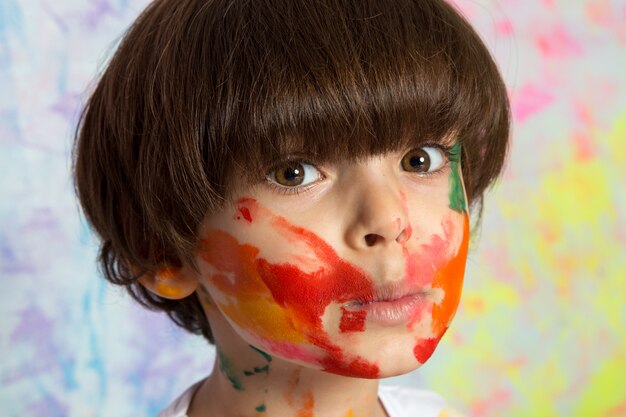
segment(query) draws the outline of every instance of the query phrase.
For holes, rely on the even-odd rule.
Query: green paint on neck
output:
[[[263,404],[258,406],[254,409],[258,412],[265,412],[266,410],[266,406]]]
[[[452,147],[449,152],[451,174],[449,178],[449,207],[454,210],[462,213],[466,211],[467,208],[460,167],[461,153],[461,144],[457,141]]]
[[[218,362],[220,371],[230,382],[232,386],[235,390],[242,391],[244,390],[243,386],[238,379],[233,369],[232,365],[230,361],[219,348],[217,348]]]
[[[270,362],[272,361],[272,357],[268,354],[251,345],[248,346],[256,352],[263,356],[263,357],[268,363],[268,364],[267,364],[263,366],[254,367],[252,371],[248,370],[244,370],[244,375],[247,376],[251,376],[262,373],[269,374],[269,363]]]
[[[272,358],[270,355],[263,351],[251,345],[248,346],[260,354],[269,362],[273,361],[272,360]]]

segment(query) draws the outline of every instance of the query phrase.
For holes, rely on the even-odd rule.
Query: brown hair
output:
[[[165,311],[177,324],[212,341],[212,335],[196,294],[181,300],[167,300],[149,292],[136,281],[140,275],[166,265],[175,267],[191,260],[197,241],[196,232],[205,215],[220,207],[227,196],[229,176],[235,167],[254,176],[268,163],[295,149],[326,159],[357,158],[409,145],[438,140],[453,133],[462,144],[462,169],[470,204],[473,209],[481,207],[483,191],[500,174],[507,147],[509,131],[509,107],[504,85],[491,56],[473,29],[451,6],[440,0],[320,0],[312,1],[156,0],[134,21],[101,78],[81,116],[75,147],[75,178],[77,190],[85,215],[102,240],[99,258],[104,275],[110,282],[125,286],[133,297],[145,306]]]

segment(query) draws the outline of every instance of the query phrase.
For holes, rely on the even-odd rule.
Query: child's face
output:
[[[459,166],[460,148],[458,144],[446,149],[435,145],[376,156],[356,162],[320,165],[296,158],[278,165],[268,173],[268,181],[252,186],[235,185],[233,203],[206,218],[202,225],[197,256],[201,283],[237,333],[247,342],[273,355],[308,366],[354,377],[379,378],[410,372],[428,359],[446,330],[457,308],[462,285],[469,234],[464,188]]]

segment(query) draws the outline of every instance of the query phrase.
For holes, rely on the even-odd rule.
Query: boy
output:
[[[469,236],[469,208],[479,211],[483,192],[501,171],[508,140],[509,111],[505,88],[491,57],[474,31],[452,7],[439,0],[362,0],[276,1],[157,0],[136,20],[105,71],[84,112],[76,144],[75,178],[82,207],[101,240],[100,262],[106,279],[127,288],[132,296],[147,307],[163,310],[179,325],[217,345],[216,371],[181,395],[161,416],[435,416],[445,413],[440,398],[424,392],[378,388],[378,379],[413,371],[430,357],[453,318],[460,297]]]

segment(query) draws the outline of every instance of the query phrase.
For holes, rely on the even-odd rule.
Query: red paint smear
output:
[[[369,294],[373,294],[372,282],[363,272],[340,258],[330,245],[311,232],[303,228],[291,225],[287,220],[281,217],[277,217],[271,222],[283,233],[296,237],[308,246],[322,266],[316,271],[307,273],[290,264],[272,264],[264,259],[257,259],[257,267],[261,278],[265,282],[277,303],[283,307],[287,307],[297,315],[298,319],[308,324],[309,328],[308,337],[314,344],[326,351],[327,355],[321,362],[325,370],[336,374],[374,378],[379,374],[378,366],[359,357],[351,359],[346,358],[341,348],[333,344],[323,329],[321,318],[327,306],[333,303],[344,303]]]
[[[342,315],[339,328],[342,333],[351,332],[361,332],[365,330],[365,322],[367,315],[367,311],[353,311],[347,310],[342,306]]]
[[[250,223],[252,222],[252,218],[249,209],[246,207],[239,207],[239,210],[244,218],[246,220]]]
[[[430,338],[422,340],[414,347],[414,354],[416,358],[420,363],[424,363],[431,357],[435,350],[440,340],[442,335],[435,338]]]
[[[379,371],[377,364],[371,363],[360,357],[354,357],[349,363],[341,348],[331,343],[327,335],[322,333],[321,335],[311,337],[313,343],[326,351],[328,355],[320,362],[325,370],[341,375],[350,376],[356,376],[373,379],[378,377]]]

